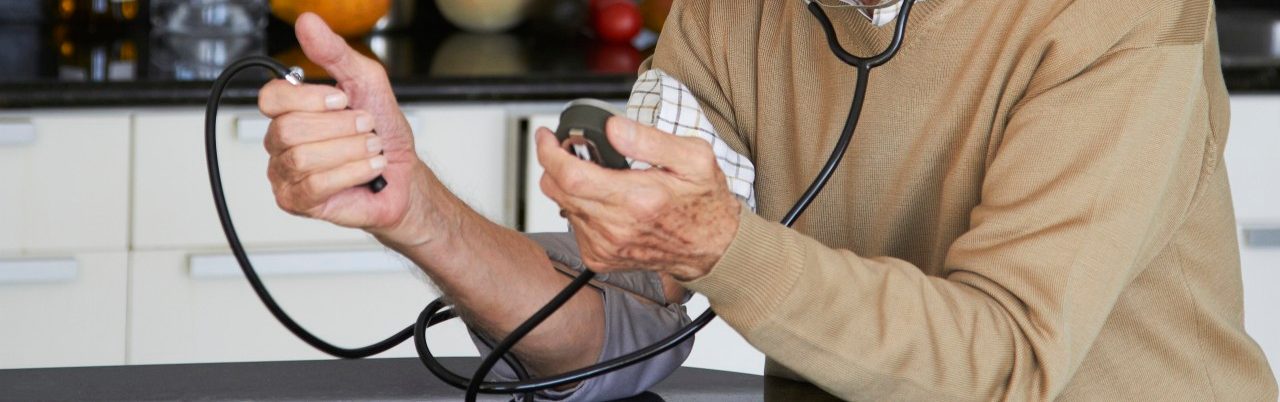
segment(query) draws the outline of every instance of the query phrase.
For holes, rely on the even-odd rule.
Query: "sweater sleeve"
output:
[[[971,213],[971,226],[948,250],[944,277],[931,277],[906,261],[829,248],[816,240],[748,212],[741,214],[739,231],[721,261],[707,275],[685,285],[709,298],[712,308],[751,343],[775,361],[827,391],[849,400],[1053,400],[1065,388],[1101,329],[1122,291],[1163,245],[1192,204],[1201,178],[1207,176],[1217,162],[1205,145],[1211,130],[1207,121],[1203,43],[1139,46],[1109,52],[1015,106],[990,162],[981,190],[981,203]]]

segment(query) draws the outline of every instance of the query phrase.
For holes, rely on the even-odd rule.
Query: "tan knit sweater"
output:
[[[676,2],[651,63],[689,85],[726,141],[756,162],[760,217],[745,211],[733,244],[710,274],[686,285],[707,296],[716,312],[770,358],[769,373],[802,378],[842,398],[864,400],[1103,400],[1276,401],[1276,383],[1257,344],[1243,331],[1241,278],[1232,206],[1221,156],[1228,131],[1228,98],[1221,76],[1210,0],[929,0],[916,6],[905,46],[895,60],[872,72],[867,106],[849,154],[828,187],[792,231],[775,223],[808,185],[836,140],[854,89],[855,71],[832,56],[820,29],[799,0],[685,0]],[[874,28],[851,9],[831,9],[843,43],[858,54],[879,53],[893,27]]]

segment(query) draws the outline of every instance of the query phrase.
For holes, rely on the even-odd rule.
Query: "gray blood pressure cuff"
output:
[[[647,346],[668,336],[692,321],[681,304],[666,304],[661,279],[655,272],[628,272],[600,274],[592,281],[590,289],[600,292],[604,303],[604,343],[597,362],[607,361]],[[577,384],[574,388],[562,391],[545,391],[537,394],[537,400],[562,401],[596,401],[623,398],[641,393],[665,378],[683,363],[690,353],[694,342],[690,340],[651,359]],[[543,247],[557,269],[571,271],[575,274],[584,270],[577,243],[570,233],[529,234],[528,237]],[[512,367],[500,362],[488,379],[492,381],[513,381],[517,379]],[[484,342],[472,334],[475,345],[483,355],[491,350]]]

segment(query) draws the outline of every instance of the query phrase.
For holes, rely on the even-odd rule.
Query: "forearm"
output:
[[[1030,338],[993,296],[964,283],[928,276],[907,262],[890,258],[864,258],[847,251],[828,248],[809,237],[754,216],[744,217],[742,231],[722,261],[708,275],[688,284],[690,288],[707,296],[714,310],[756,347],[782,365],[836,395],[846,399],[958,400],[1011,399],[1041,399],[1046,391],[1041,380],[1042,369],[1063,363],[1057,355],[1040,355],[1031,347],[1058,348],[1054,340]]]
[[[424,173],[416,191],[406,223],[418,228],[399,228],[403,232],[416,231],[430,235],[394,239],[380,234],[378,239],[415,262],[452,301],[469,324],[492,338],[500,339],[525,320],[570,282],[570,278],[556,271],[542,248],[521,234],[489,221],[452,194],[426,167],[422,166]],[[532,372],[546,374],[566,371],[594,363],[603,342],[603,310],[601,296],[588,288],[582,291],[516,346],[515,352]]]

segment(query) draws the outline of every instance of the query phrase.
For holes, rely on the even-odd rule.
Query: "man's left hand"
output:
[[[649,163],[656,167],[645,170],[613,170],[579,159],[563,149],[551,131],[542,127],[536,135],[537,157],[545,172],[539,183],[542,191],[561,206],[563,214],[572,224],[585,264],[596,272],[632,270],[649,270],[667,274],[684,281],[696,279],[710,271],[728,247],[737,231],[740,204],[728,189],[725,176],[718,166],[711,145],[700,138],[675,136],[621,117],[613,117],[608,122],[606,130],[609,141],[624,156]]]

